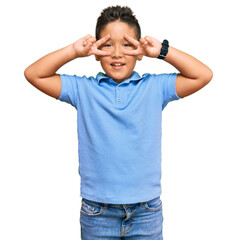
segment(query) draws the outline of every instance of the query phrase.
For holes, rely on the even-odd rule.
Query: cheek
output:
[[[134,66],[135,65],[137,60],[137,56],[131,57],[133,56],[129,57],[129,59],[127,59],[127,63],[128,62],[130,66]]]
[[[111,53],[112,52],[111,48],[101,48],[103,49],[99,49],[105,52],[110,52]]]
[[[107,65],[109,63],[109,59],[106,57],[100,57],[100,61],[101,65]]]
[[[105,72],[109,71],[111,66],[109,62],[107,60],[103,59],[104,60],[100,61],[101,66]]]

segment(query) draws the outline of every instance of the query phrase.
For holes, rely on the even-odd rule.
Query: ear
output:
[[[138,61],[141,61],[143,57],[143,55],[138,55],[137,58]]]
[[[96,61],[100,61],[100,56],[96,55],[94,55],[96,60]]]

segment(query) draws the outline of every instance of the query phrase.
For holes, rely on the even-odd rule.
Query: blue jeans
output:
[[[81,240],[96,240],[100,239],[107,240],[119,240],[123,239],[130,240],[163,240],[162,231],[163,218],[162,211],[162,203],[159,197],[146,202],[133,204],[106,204],[92,201],[82,198],[80,215],[81,235]]]

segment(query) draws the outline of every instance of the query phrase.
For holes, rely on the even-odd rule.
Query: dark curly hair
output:
[[[117,20],[119,20],[128,24],[129,26],[134,27],[137,39],[138,40],[140,40],[141,36],[141,31],[140,26],[132,10],[128,7],[115,6],[111,6],[102,10],[101,14],[97,20],[96,29],[96,37],[97,41],[100,37],[100,34],[101,32],[108,23],[114,22]]]

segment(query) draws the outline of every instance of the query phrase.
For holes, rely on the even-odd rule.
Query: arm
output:
[[[206,85],[211,81],[213,74],[210,68],[205,65],[195,58],[188,54],[176,49],[172,47],[169,47],[168,53],[165,59],[164,60],[172,65],[178,70],[179,70],[180,74],[178,74],[176,82],[176,91],[179,97],[185,97],[192,94],[197,91],[204,87]]]
[[[41,58],[34,63],[29,66],[24,72],[26,79],[34,86],[38,89],[46,94],[55,98],[59,98],[61,91],[61,81],[60,76],[55,72],[62,66],[72,60],[78,57],[84,57],[89,56],[93,54],[98,55],[107,55],[110,53],[99,50],[98,51],[98,47],[109,39],[110,37],[109,35],[103,38],[96,42],[96,39],[90,35],[88,35],[85,37],[80,39],[74,43],[70,45],[58,50],[51,53]]]
[[[26,79],[35,87],[46,94],[55,98],[59,98],[61,91],[61,81],[60,77],[56,72],[59,68],[68,62],[76,58],[76,56],[72,45],[70,45],[66,47],[58,50],[47,55],[41,58],[37,61],[29,66],[25,71],[24,74]]]
[[[176,91],[179,97],[185,97],[199,90],[211,81],[213,74],[210,68],[209,68],[198,60],[190,55],[187,54],[170,46],[166,57],[164,60],[174,66],[180,72],[177,77],[176,84]],[[157,39],[150,37],[141,38],[140,42],[132,38],[125,34],[125,38],[138,49],[131,51],[126,51],[125,54],[132,55],[145,55],[145,56],[157,58],[160,52],[162,45]]]

